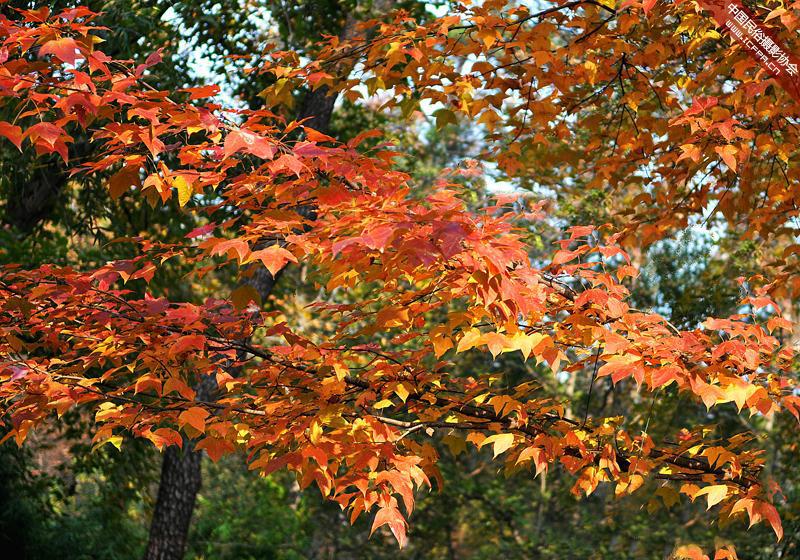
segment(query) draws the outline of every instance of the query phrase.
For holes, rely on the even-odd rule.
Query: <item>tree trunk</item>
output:
[[[68,174],[66,168],[62,163],[51,158],[38,166],[30,165],[25,170],[31,169],[27,177],[20,177],[12,170],[2,169],[10,184],[3,218],[3,222],[12,226],[25,234],[29,234],[39,224],[51,216],[56,205],[60,194],[68,179]]]
[[[303,103],[299,112],[298,120],[307,119],[305,124],[323,133],[328,134],[333,110],[337,95],[330,95],[328,86],[322,86],[317,89],[307,94],[304,98]]]
[[[144,560],[181,560],[184,556],[192,517],[197,495],[202,485],[202,451],[194,451],[194,442],[188,438],[183,439],[183,450],[173,446],[168,447],[163,456],[158,494],[151,522],[148,545],[144,556]],[[255,288],[264,303],[275,285],[277,278],[272,276],[263,266],[258,266],[244,282]],[[201,380],[196,388],[198,400],[212,401],[216,399],[217,386],[214,376],[207,376]],[[232,376],[236,377],[236,372],[231,371]]]
[[[173,446],[168,447],[163,458],[160,483],[156,505],[151,524],[149,541],[145,557],[149,560],[176,560],[184,556],[189,528],[196,498],[202,484],[201,465],[201,453],[193,451],[193,443],[186,441],[183,450]]]

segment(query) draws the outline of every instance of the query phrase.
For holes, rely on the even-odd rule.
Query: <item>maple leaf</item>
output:
[[[718,104],[719,100],[717,97],[711,96],[706,97],[700,96],[695,96],[691,107],[684,112],[684,115],[688,116],[701,114],[710,109]]]
[[[643,373],[641,357],[631,354],[609,356],[605,364],[599,368],[597,376],[600,377],[611,375],[613,383],[616,383],[622,379],[629,376],[634,376],[639,382]]]
[[[224,455],[233,451],[234,447],[230,442],[222,438],[210,436],[206,437],[196,444],[195,449],[200,450],[205,450],[212,461],[217,462]]]
[[[185,206],[191,198],[192,194],[192,188],[190,183],[189,183],[184,175],[176,175],[172,181],[172,186],[177,189],[179,204],[181,206]]]
[[[739,149],[732,145],[726,145],[721,147],[715,147],[715,152],[717,152],[725,163],[731,170],[735,172],[737,168],[737,164],[736,155]]]
[[[774,531],[778,540],[782,539],[784,533],[780,517],[775,507],[771,504],[764,502],[760,502],[760,512],[763,517],[767,519]]]
[[[200,407],[195,406],[181,412],[178,418],[179,423],[182,427],[186,425],[190,426],[199,432],[205,432],[206,423],[206,419],[209,415],[208,411]]]
[[[211,256],[218,255],[226,255],[230,258],[237,256],[240,262],[245,263],[250,255],[252,254],[247,242],[241,239],[236,239],[226,240],[215,238],[213,238],[208,240],[212,246],[210,253]]]
[[[289,154],[282,154],[270,167],[276,172],[286,168],[299,177],[301,176],[301,173],[305,167],[301,161],[295,157]]]
[[[441,357],[445,352],[453,347],[453,342],[451,338],[442,334],[431,335],[431,342],[434,348],[434,351],[437,358]]]
[[[482,333],[477,328],[472,328],[466,331],[459,341],[456,350],[457,353],[463,352],[473,347],[477,346],[482,338]]]
[[[216,96],[220,91],[220,86],[214,84],[195,87],[181,89],[180,91],[189,93],[189,99],[194,100],[203,98]]]
[[[112,199],[118,199],[133,186],[141,186],[141,181],[139,175],[139,169],[132,166],[125,166],[109,179],[109,193]]]
[[[40,122],[32,126],[25,131],[24,136],[28,137],[34,143],[40,140],[46,142],[49,146],[54,147],[64,133],[63,129],[51,123],[45,122]]]
[[[514,443],[514,434],[508,433],[496,434],[488,437],[482,442],[481,446],[485,445],[492,444],[493,448],[494,458],[495,458],[509,449]]]
[[[468,234],[467,229],[461,224],[452,222],[443,224],[439,227],[435,227],[435,237],[439,240],[439,245],[443,254],[446,258],[450,258],[463,251],[462,244]]]
[[[655,5],[657,0],[643,0],[642,5],[643,10],[646,16],[649,13]]]
[[[451,111],[447,109],[438,109],[434,114],[436,121],[436,125],[437,129],[441,129],[448,124],[457,124],[457,120],[455,114]]]
[[[144,436],[151,441],[159,450],[163,450],[164,447],[170,445],[175,445],[181,448],[183,444],[183,440],[180,434],[176,431],[169,428],[158,428],[153,430],[145,432]]]
[[[23,136],[22,129],[18,126],[5,122],[0,122],[0,135],[4,136],[16,146],[20,151],[22,146]]]
[[[378,250],[382,252],[387,246],[389,241],[395,233],[395,228],[389,224],[383,224],[370,229],[361,236],[361,239],[367,247]]]
[[[206,339],[203,335],[185,335],[178,338],[175,343],[170,349],[170,354],[174,356],[186,352],[194,350],[201,350],[205,347]]]
[[[707,486],[703,488],[695,494],[695,498],[703,495],[707,496],[708,505],[707,509],[709,509],[723,500],[728,495],[728,489],[727,485],[723,484],[721,485],[715,485]]]
[[[407,543],[407,535],[406,537],[407,525],[405,519],[397,508],[389,506],[380,508],[376,514],[369,534],[372,535],[376,529],[384,525],[388,525],[396,539],[400,548],[404,548]]]
[[[229,132],[225,138],[224,147],[224,156],[228,157],[242,150],[259,158],[264,159],[272,159],[276,151],[274,145],[271,140],[246,129],[238,129]]]
[[[709,560],[709,558],[699,546],[692,544],[690,545],[683,545],[675,549],[671,556],[673,558],[683,560]]]
[[[67,37],[50,40],[45,43],[40,47],[39,52],[40,56],[50,54],[56,57],[60,60],[74,66],[78,56],[79,48],[77,43],[73,38]]]
[[[276,245],[272,245],[264,249],[253,251],[244,262],[250,262],[260,260],[274,277],[279,271],[283,269],[288,262],[298,262],[297,258],[289,251]]]
[[[193,239],[207,235],[213,232],[217,224],[211,223],[194,229],[185,236],[188,239]]]

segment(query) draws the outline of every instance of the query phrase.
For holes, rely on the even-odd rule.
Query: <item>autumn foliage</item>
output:
[[[0,134],[19,149],[59,155],[78,174],[107,174],[110,195],[143,197],[152,205],[179,205],[201,223],[180,245],[142,237],[118,240],[135,248],[138,256],[85,271],[46,265],[32,270],[10,264],[0,271],[0,392],[6,436],[21,444],[35,426],[76,406],[94,412],[96,446],[141,437],[162,449],[190,438],[214,460],[227,453],[246,453],[250,468],[264,475],[286,468],[356,517],[374,515],[373,530],[387,524],[402,547],[418,490],[442,484],[432,438],[442,438],[455,453],[467,446],[486,447],[507,472],[564,468],[575,477],[574,494],[590,495],[600,483],[612,485],[620,498],[644,488],[668,506],[681,499],[703,500],[723,519],[742,517],[750,524],[766,522],[781,539],[781,522],[773,505],[780,488],[763,476],[764,456],[750,434],[716,438],[704,426],[686,425],[669,439],[653,440],[646,427],[631,431],[628,418],[583,417],[581,406],[567,408],[534,377],[510,386],[486,371],[454,372],[453,359],[466,352],[511,353],[555,372],[592,371],[592,380],[630,381],[647,400],[680,391],[710,408],[729,403],[742,415],[800,414],[792,351],[780,333],[792,330],[774,300],[795,293],[797,244],[777,252],[763,278],[744,281],[743,313],[681,330],[656,313],[631,307],[628,288],[639,272],[627,253],[683,227],[696,215],[715,212],[780,246],[797,211],[796,127],[789,116],[798,106],[735,45],[725,48],[711,22],[690,2],[557,1],[541,12],[492,0],[463,6],[423,26],[402,12],[365,24],[357,38],[328,40],[309,63],[286,51],[253,56],[250,71],[275,77],[263,94],[267,109],[249,110],[217,104],[213,86],[158,92],[146,80],[162,63],[158,52],[143,62],[113,60],[102,52],[89,9],[22,11],[0,17],[0,102],[17,116],[0,124]],[[562,189],[609,186],[617,200],[612,223],[570,227],[545,263],[531,261],[527,238],[546,220],[545,204],[503,195],[475,212],[465,197],[478,166],[450,170],[431,195],[418,196],[411,177],[394,167],[398,152],[373,130],[345,143],[282,116],[296,89],[324,86],[348,98],[379,95],[386,108],[407,115],[430,105],[437,125],[471,118],[486,135],[485,158],[508,176]],[[298,263],[306,266],[321,296],[312,308],[328,327],[310,331],[292,324],[279,306],[264,307],[247,280],[262,266],[273,276]],[[240,270],[241,287],[197,305],[153,296],[147,288],[165,262],[183,263],[199,283],[227,266]],[[71,161],[70,148],[78,133],[87,134],[97,153],[88,161]],[[794,32],[798,18],[785,10],[766,19]],[[214,399],[198,397],[203,383],[213,385]]]

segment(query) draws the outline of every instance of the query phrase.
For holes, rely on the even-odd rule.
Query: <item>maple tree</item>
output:
[[[782,526],[773,502],[779,486],[763,478],[764,458],[748,433],[717,439],[703,426],[687,425],[671,438],[654,442],[647,429],[631,431],[628,418],[580,417],[533,378],[509,386],[484,370],[455,375],[453,358],[466,352],[513,353],[557,372],[592,371],[592,379],[631,380],[654,401],[669,391],[688,395],[710,408],[732,402],[739,412],[768,416],[785,411],[800,417],[791,350],[777,333],[792,328],[773,300],[793,293],[796,285],[795,244],[770,263],[770,277],[743,282],[748,313],[708,319],[695,329],[680,329],[658,314],[629,306],[629,282],[639,274],[625,250],[650,243],[689,223],[690,216],[720,211],[730,223],[781,248],[796,212],[793,191],[794,100],[779,89],[735,45],[726,48],[694,4],[559,2],[540,12],[491,0],[481,5],[457,5],[452,13],[422,25],[403,12],[362,25],[361,35],[330,38],[315,60],[302,65],[294,52],[273,52],[250,61],[251,71],[275,78],[262,94],[269,106],[259,109],[229,108],[213,102],[216,85],[161,92],[144,79],[161,61],[157,52],[141,64],[111,58],[97,48],[93,12],[80,7],[53,14],[46,8],[2,16],[0,97],[16,116],[0,124],[0,134],[16,147],[70,162],[69,149],[78,131],[89,136],[99,155],[70,164],[78,174],[112,173],[107,185],[112,198],[132,193],[155,205],[176,203],[202,222],[178,244],[142,237],[127,240],[138,256],[85,271],[51,265],[30,269],[6,265],[0,278],[0,390],[9,437],[22,444],[31,428],[78,405],[95,412],[95,443],[119,446],[126,435],[149,440],[160,449],[191,439],[214,460],[227,453],[245,452],[251,468],[265,475],[285,467],[349,511],[351,520],[370,511],[374,529],[387,525],[402,547],[418,489],[441,483],[432,437],[441,437],[453,450],[489,447],[508,472],[528,468],[538,474],[558,463],[575,477],[573,493],[589,495],[601,484],[613,484],[618,496],[634,493],[649,479],[662,481],[654,493],[669,507],[682,494],[716,508],[724,521],[741,515],[753,524],[764,520],[781,538]],[[469,181],[480,173],[476,165],[456,169],[440,179],[433,194],[417,197],[410,176],[393,165],[400,153],[371,130],[344,143],[284,114],[297,87],[328,88],[354,100],[366,93],[409,116],[424,103],[443,105],[433,113],[439,126],[466,116],[484,126],[487,149],[482,157],[510,177],[527,178],[534,169],[539,185],[610,189],[614,200],[612,223],[571,227],[546,263],[532,262],[525,239],[545,222],[544,204],[498,196],[492,205],[474,211],[465,201]],[[261,310],[257,292],[245,282],[231,293],[196,304],[154,297],[146,288],[166,261],[184,262],[199,281],[223,267],[237,266],[244,281],[262,266],[274,277],[287,265],[303,263],[323,295],[312,307],[331,327],[307,332],[289,322],[281,309]],[[797,26],[794,14],[780,7],[768,15],[790,32]],[[213,385],[213,400],[197,391],[202,384]]]

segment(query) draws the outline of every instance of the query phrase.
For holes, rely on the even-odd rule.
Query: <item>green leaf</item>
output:
[[[455,114],[451,111],[447,109],[440,109],[436,111],[435,110],[434,115],[436,119],[436,125],[437,129],[441,129],[448,124],[457,124],[457,120]]]

